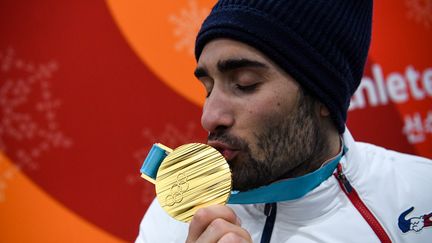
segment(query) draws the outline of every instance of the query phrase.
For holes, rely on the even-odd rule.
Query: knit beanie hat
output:
[[[340,134],[344,132],[347,113],[351,97],[359,85],[362,75],[370,43],[372,15],[372,0],[220,0],[213,8],[210,14],[203,23],[196,39],[195,56],[198,60],[205,45],[210,41],[216,38],[230,38],[247,44],[259,50],[272,60],[295,79],[307,92],[314,96],[330,110],[331,116]]]

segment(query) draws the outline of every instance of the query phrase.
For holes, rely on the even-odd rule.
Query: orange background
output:
[[[171,147],[194,141],[205,141],[206,134],[201,128],[199,122],[204,93],[193,77],[195,62],[192,54],[195,35],[202,20],[214,2],[205,0],[149,1],[134,0],[130,1],[29,1],[25,3],[9,0],[0,2],[0,131],[0,242],[128,242],[134,240],[138,232],[139,223],[154,194],[154,187],[139,177],[141,163],[152,143],[161,142]],[[432,0],[375,0],[372,45],[364,76],[372,77],[371,66],[376,63],[382,67],[384,78],[395,72],[404,75],[406,67],[412,65],[419,73],[432,66]],[[358,140],[370,142],[400,151],[432,158],[432,96],[419,100],[409,99],[406,103],[374,106],[368,105],[363,109],[355,109],[349,113],[348,126]],[[425,139],[411,144],[403,132],[406,116],[420,118],[421,132]]]

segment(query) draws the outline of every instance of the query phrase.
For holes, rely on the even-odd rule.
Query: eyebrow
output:
[[[243,68],[250,68],[248,67],[257,68],[262,68],[267,69],[268,67],[266,64],[253,60],[243,58],[241,59],[231,59],[220,61],[217,63],[217,67],[220,72],[225,73],[236,69]],[[198,78],[204,77],[208,77],[209,76],[205,68],[201,67],[197,67],[194,72],[194,75]]]
[[[231,59],[220,61],[218,62],[217,66],[219,71],[222,72],[226,72],[241,68],[246,68],[250,67],[259,68],[268,68],[268,66],[263,63],[256,61],[248,59],[243,58],[241,59]]]

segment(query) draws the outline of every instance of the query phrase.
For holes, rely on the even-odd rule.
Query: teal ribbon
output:
[[[162,162],[168,154],[165,150],[155,144],[154,143],[149,153],[144,161],[142,166],[140,170],[140,172],[146,175],[155,180],[157,175],[157,172]]]

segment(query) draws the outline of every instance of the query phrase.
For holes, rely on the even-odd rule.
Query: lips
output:
[[[232,160],[236,157],[239,152],[239,150],[228,145],[224,143],[217,141],[209,141],[208,144],[209,145],[213,147],[221,153],[224,158],[228,161],[230,161]]]

